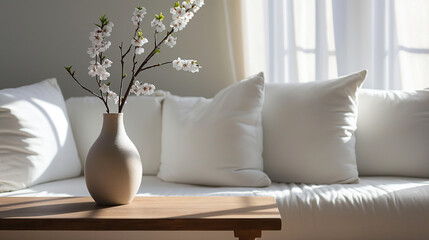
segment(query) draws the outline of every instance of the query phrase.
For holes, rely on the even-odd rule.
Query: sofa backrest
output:
[[[429,90],[411,91],[394,91],[359,89],[358,94],[358,111],[356,137],[356,158],[359,175],[394,175],[416,177],[429,177]],[[164,96],[153,97],[142,96],[138,97],[130,97],[124,111],[127,133],[138,149],[143,161],[144,175],[156,175],[159,169],[161,152],[162,104]],[[80,159],[83,163],[90,148],[97,137],[101,129],[104,107],[100,100],[92,97],[69,98],[66,102],[68,112]]]

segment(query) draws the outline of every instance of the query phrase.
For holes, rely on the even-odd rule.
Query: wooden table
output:
[[[261,230],[281,230],[281,220],[279,212],[273,197],[136,197],[131,204],[115,206],[99,206],[89,197],[1,197],[0,202],[0,230],[128,230],[177,230],[234,231],[234,236],[242,240],[255,239],[261,237]]]

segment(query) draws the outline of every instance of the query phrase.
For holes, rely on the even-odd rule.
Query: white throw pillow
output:
[[[394,91],[361,89],[359,92],[359,112],[356,135],[356,144],[357,164],[360,175],[394,175],[416,177],[429,177],[429,90],[407,91]]]
[[[267,84],[263,112],[264,150],[263,154],[265,171],[272,180],[278,182],[294,182],[314,184],[350,183],[358,181],[358,174],[356,165],[355,144],[355,137],[357,110],[356,92],[366,77],[366,70],[351,75],[332,80],[303,83],[279,84]]]
[[[161,150],[161,128],[162,120],[161,116],[163,95],[167,95],[170,93],[157,91],[160,96],[130,96],[124,108],[124,123],[127,134],[138,150],[142,161],[144,175],[156,175],[159,170]],[[99,135],[101,130],[105,108],[104,104],[97,97],[75,97],[67,99],[66,103],[74,136],[81,161],[83,166],[89,150]],[[110,101],[109,106],[111,112],[118,112],[117,106]]]
[[[238,186],[261,187],[268,186],[271,182],[267,175],[262,172],[263,167],[262,156],[262,138],[261,113],[264,95],[264,83],[263,74],[261,73],[234,84],[218,93],[213,99],[171,96],[166,98],[163,105],[162,148],[160,171],[158,177],[165,181],[214,186]]]
[[[49,79],[38,83],[13,89],[0,90],[0,192],[22,189],[39,183],[79,176],[81,168],[64,101],[61,91],[55,79]]]

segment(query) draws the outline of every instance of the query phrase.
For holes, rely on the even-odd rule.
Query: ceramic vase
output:
[[[97,204],[102,205],[116,205],[127,204],[132,201],[140,186],[142,177],[142,163],[137,149],[128,136],[125,130],[123,120],[123,113],[109,114],[105,113],[103,117],[103,123],[101,132],[89,151],[85,164],[84,172],[86,184],[89,192]]]

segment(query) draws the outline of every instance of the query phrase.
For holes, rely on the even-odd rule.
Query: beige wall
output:
[[[112,86],[117,87],[120,74],[119,53],[118,45],[122,41],[129,44],[133,28],[130,18],[134,7],[140,5],[144,6],[148,11],[143,23],[143,33],[150,41],[146,46],[152,46],[153,30],[149,27],[155,13],[164,12],[169,23],[171,16],[168,10],[175,1],[169,0],[154,1],[144,0],[137,1],[133,0],[85,0],[49,0],[29,0],[5,1],[1,0],[0,5],[0,71],[1,75],[0,88],[16,87],[37,82],[50,77],[57,78],[66,98],[73,96],[82,96],[87,94],[71,80],[63,68],[66,65],[74,65],[80,80],[95,88],[94,80],[88,77],[87,70],[90,59],[86,52],[90,44],[88,37],[94,26],[92,25],[100,15],[106,14],[115,24],[111,38],[112,45],[107,52],[108,57],[115,63],[110,69]],[[224,1],[214,0],[205,0],[206,4],[183,31],[176,34],[178,38],[176,46],[172,49],[166,46],[162,48],[161,53],[151,62],[155,63],[173,59],[177,57],[197,59],[203,67],[199,73],[178,72],[170,66],[166,66],[143,72],[138,80],[154,83],[158,89],[163,89],[179,95],[201,96],[210,97],[223,88],[234,82],[225,27]],[[236,12],[230,20],[239,19]],[[228,4],[236,5],[233,1],[229,0]],[[239,35],[235,30],[232,37]],[[237,38],[232,43],[237,44]],[[230,7],[230,12],[235,10]],[[235,74],[241,75],[241,71]]]

